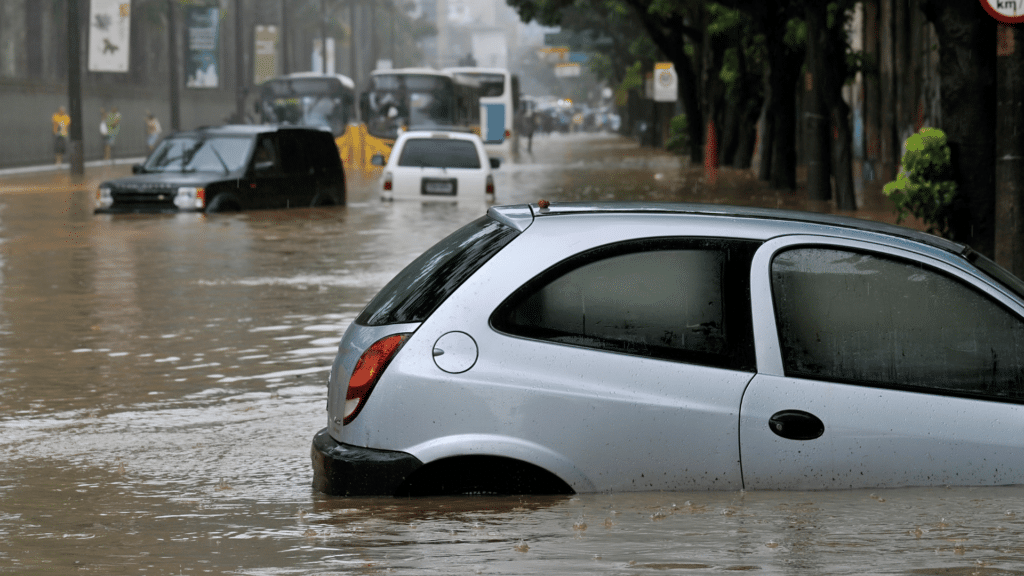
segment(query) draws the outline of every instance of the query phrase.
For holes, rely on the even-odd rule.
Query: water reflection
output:
[[[324,425],[325,380],[340,334],[377,290],[426,247],[484,212],[486,205],[381,203],[370,188],[352,189],[348,207],[205,216],[92,216],[92,181],[77,184],[59,178],[49,184],[0,182],[0,391],[0,573],[199,574],[616,574],[756,572],[766,574],[1024,574],[1024,487],[810,492],[585,494],[570,497],[378,498],[332,498],[312,492],[309,447],[312,435]],[[576,199],[744,200],[795,206],[795,196],[733,182],[709,190],[679,158],[634,147],[629,141],[603,136],[576,138],[535,138],[533,158],[504,163],[496,173],[499,203]]]

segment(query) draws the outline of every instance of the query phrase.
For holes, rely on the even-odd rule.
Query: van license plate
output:
[[[451,196],[456,195],[457,189],[457,181],[453,179],[424,179],[422,185],[422,194],[429,195],[446,195]]]

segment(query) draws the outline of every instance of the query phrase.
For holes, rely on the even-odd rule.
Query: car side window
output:
[[[1024,400],[1024,324],[1018,316],[960,280],[916,262],[842,249],[803,246],[775,256],[771,269],[773,296],[785,375],[894,388],[928,391],[944,391],[952,394],[995,399]]]
[[[289,131],[282,131],[277,134],[280,145],[280,164],[282,172],[292,175],[303,175],[311,173],[311,156],[307,144],[307,139],[305,135]]]
[[[258,139],[253,159],[253,167],[256,172],[273,172],[278,167],[279,161],[277,147],[273,139],[269,137],[265,136]]]
[[[574,257],[541,274],[511,296],[495,312],[491,320],[494,329],[522,337],[641,356],[751,371],[755,369],[750,311],[749,265],[757,243],[678,239],[651,239],[607,246]]]

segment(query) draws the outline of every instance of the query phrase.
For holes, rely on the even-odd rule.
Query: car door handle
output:
[[[821,437],[825,430],[823,422],[812,414],[798,410],[786,410],[775,413],[769,420],[769,427],[773,433],[783,438],[795,440],[812,440]]]

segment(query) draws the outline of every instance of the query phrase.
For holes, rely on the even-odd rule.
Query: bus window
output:
[[[400,128],[411,129],[431,128],[458,125],[456,94],[451,77],[420,74],[397,74],[378,74],[373,76],[365,107],[368,131],[376,137],[395,139]]]
[[[354,119],[354,93],[352,88],[345,85],[337,76],[309,77],[297,77],[285,76],[269,80],[262,85],[258,109],[263,123],[284,124],[328,128],[336,137],[345,133],[347,125]]]

